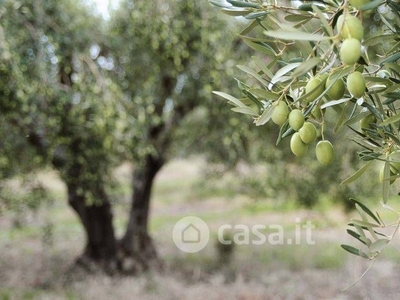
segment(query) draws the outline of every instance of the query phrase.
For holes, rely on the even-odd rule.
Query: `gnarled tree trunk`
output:
[[[111,206],[108,198],[105,192],[100,187],[96,194],[98,202],[89,206],[85,201],[85,197],[78,193],[80,187],[75,184],[67,184],[68,192],[68,200],[70,205],[77,214],[84,227],[86,235],[86,247],[84,253],[76,262],[90,271],[94,271],[99,265],[107,272],[112,273],[116,271],[117,267],[117,249],[115,235],[113,225],[113,216]]]
[[[143,163],[133,171],[133,190],[132,203],[128,223],[124,237],[121,240],[120,248],[123,256],[131,257],[135,262],[121,267],[126,271],[133,272],[143,269],[147,269],[152,266],[160,269],[161,265],[154,245],[148,230],[148,224],[150,204],[151,194],[154,179],[157,173],[164,164],[164,159],[151,155],[147,155]]]

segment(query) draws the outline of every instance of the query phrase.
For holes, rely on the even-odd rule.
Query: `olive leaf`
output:
[[[388,239],[379,239],[377,240],[369,246],[368,250],[371,252],[379,252],[383,250],[385,246],[389,243],[390,240]]]
[[[293,40],[314,41],[323,41],[328,40],[331,38],[326,36],[315,34],[307,33],[300,31],[292,31],[280,30],[276,30],[274,31],[264,31],[264,34],[268,36],[280,39],[287,40]]]
[[[352,246],[343,244],[342,243],[341,247],[348,252],[355,255],[365,258],[370,258],[360,249],[358,249]]]
[[[215,91],[213,91],[213,93],[228,100],[230,102],[236,105],[237,106],[241,107],[245,107],[245,106],[241,101],[234,97],[230,95],[223,92]]]
[[[272,116],[272,115],[274,111],[275,106],[271,105],[265,109],[261,116],[256,122],[256,126],[260,126],[263,125],[269,121]]]
[[[379,224],[381,224],[381,223],[378,218],[378,217],[374,215],[370,209],[360,202],[355,199],[351,198],[350,197],[350,201],[357,205],[366,213]]]

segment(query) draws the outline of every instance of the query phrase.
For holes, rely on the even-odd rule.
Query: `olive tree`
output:
[[[75,210],[85,230],[87,242],[82,258],[88,258],[114,269],[116,265],[116,241],[113,227],[111,205],[107,192],[110,181],[111,168],[115,163],[118,128],[115,121],[119,119],[117,104],[110,100],[118,92],[113,90],[111,82],[106,80],[101,70],[90,57],[90,48],[100,41],[100,19],[90,14],[84,4],[70,1],[27,1],[5,1],[0,9],[0,95],[1,99],[0,110],[2,121],[8,126],[3,126],[2,130],[12,131],[15,138],[2,140],[9,145],[1,149],[7,151],[7,157],[19,165],[29,165],[35,169],[49,164],[58,170],[67,187],[69,204]],[[28,148],[25,152],[14,151],[19,142]],[[26,152],[28,156],[20,156]]]
[[[126,156],[133,164],[132,184],[133,190],[131,209],[126,230],[121,242],[121,251],[123,255],[132,256],[139,262],[136,266],[145,266],[157,261],[157,252],[149,233],[149,223],[151,192],[155,177],[168,160],[183,153],[192,152],[193,139],[197,139],[198,150],[218,152],[225,154],[222,143],[217,144],[224,132],[233,131],[231,126],[227,126],[218,119],[218,112],[211,93],[216,86],[226,85],[227,72],[232,70],[231,64],[225,62],[225,54],[233,45],[234,35],[227,35],[220,31],[221,26],[228,24],[223,20],[216,18],[217,14],[207,2],[183,1],[122,1],[117,11],[111,14],[109,37],[109,44],[103,47],[116,64],[112,72],[115,82],[120,87],[131,129],[127,136],[131,136],[126,141]],[[244,147],[239,137],[228,142],[232,159],[237,158]],[[206,127],[212,134],[199,135]],[[236,124],[236,132],[245,132],[239,128],[240,122]],[[192,121],[201,116],[201,124]]]
[[[382,187],[381,206],[400,216],[386,204],[390,196],[390,185],[400,177],[400,139],[399,134],[400,118],[397,102],[400,98],[400,68],[398,62],[400,58],[400,4],[396,1],[378,0],[374,1],[362,0],[337,1],[333,0],[312,3],[304,1],[286,3],[251,0],[235,0],[220,1],[214,0],[210,3],[220,7],[225,14],[249,20],[239,36],[253,49],[263,54],[263,59],[255,58],[252,68],[244,66],[239,68],[254,80],[249,84],[238,82],[241,97],[234,97],[231,93],[215,92],[233,106],[233,111],[247,115],[253,119],[256,126],[261,126],[270,121],[279,126],[280,133],[276,144],[286,139],[290,140],[289,146],[294,155],[300,158],[314,147],[317,161],[324,166],[331,166],[335,155],[334,145],[327,139],[328,134],[333,132],[344,136],[346,127],[352,133],[351,139],[359,148],[358,156],[363,166],[340,184],[346,185],[359,179],[370,166],[381,165],[380,179]],[[351,220],[347,232],[359,242],[362,246],[341,245],[344,249],[351,253],[373,261],[393,238],[400,224],[400,219],[393,225],[386,225],[378,213],[374,213],[359,199],[351,199],[361,217]],[[393,229],[392,234],[384,234],[381,229],[389,227]],[[329,115],[334,115],[334,122],[329,122]]]

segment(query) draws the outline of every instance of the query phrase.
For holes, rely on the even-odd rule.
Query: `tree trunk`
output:
[[[134,170],[133,175],[133,190],[132,203],[127,228],[124,236],[121,240],[120,249],[123,255],[127,257],[131,257],[136,265],[132,264],[121,267],[127,271],[138,271],[138,269],[147,269],[151,266],[159,268],[161,265],[155,247],[148,231],[148,226],[151,192],[155,176],[164,164],[164,159],[151,155],[147,155],[143,164]]]
[[[117,265],[117,252],[116,241],[112,222],[113,218],[110,202],[105,192],[100,187],[96,194],[98,202],[89,206],[85,201],[85,197],[78,193],[79,187],[73,184],[68,184],[68,198],[70,206],[74,209],[83,225],[86,233],[86,247],[84,253],[76,262],[90,271],[94,271],[100,266],[107,272],[111,273],[115,272]]]

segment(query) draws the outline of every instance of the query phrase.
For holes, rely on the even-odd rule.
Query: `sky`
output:
[[[110,0],[88,0],[86,1],[94,3],[96,4],[99,11],[102,15],[104,19],[109,19],[109,13],[108,9],[109,3]],[[115,6],[114,4],[118,2],[119,1],[113,0],[113,6]]]

